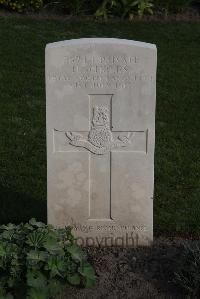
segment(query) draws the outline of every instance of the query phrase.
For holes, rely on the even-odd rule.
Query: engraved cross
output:
[[[113,94],[89,94],[89,107],[90,111],[89,116],[90,131],[82,131],[70,132],[72,131],[65,132],[68,143],[73,147],[72,151],[88,151],[89,159],[89,209],[88,216],[89,220],[113,220],[112,215],[112,191],[111,187],[112,177],[112,153],[117,151],[124,152],[128,152],[133,151],[133,146],[135,138],[135,133],[145,133],[145,143],[146,141],[146,132],[122,131],[114,131],[112,128],[112,102]]]

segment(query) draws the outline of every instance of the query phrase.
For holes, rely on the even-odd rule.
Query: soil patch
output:
[[[118,248],[114,247],[106,248],[89,248],[85,249],[89,257],[90,262],[94,265],[97,277],[96,287],[89,289],[76,289],[71,287],[67,289],[66,294],[57,298],[58,299],[71,298],[79,298],[84,299],[88,298],[93,299],[101,299],[106,298],[113,299],[130,298],[132,299],[139,298],[143,299],[148,298],[186,298],[186,295],[177,287],[173,281],[174,275],[174,271],[176,271],[176,264],[180,256],[185,240],[177,238],[169,239],[157,238],[154,242],[153,246],[149,248],[140,248],[136,249],[130,248]]]

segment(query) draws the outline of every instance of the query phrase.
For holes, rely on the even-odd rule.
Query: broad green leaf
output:
[[[85,278],[85,286],[89,288],[90,287],[94,286],[95,282],[95,273],[93,267],[87,262],[83,262],[85,263],[82,263],[78,270],[81,275]]]
[[[72,258],[81,262],[83,258],[84,257],[83,252],[76,244],[72,244],[74,245],[69,246],[66,248],[69,253],[71,254]]]
[[[37,271],[28,271],[27,276],[27,284],[30,288],[31,287],[38,289],[45,289],[47,285],[47,280],[46,278],[41,272]]]
[[[4,230],[15,230],[18,226],[15,225],[11,223],[7,224],[9,225],[1,225],[1,227],[0,228]]]
[[[24,228],[28,230],[33,231],[35,229],[28,223],[27,222],[24,226]]]
[[[75,273],[71,275],[67,275],[67,280],[70,284],[75,285],[80,285],[81,279],[80,280],[80,275],[77,273]]]
[[[27,299],[47,299],[49,298],[48,294],[48,290],[47,288],[43,289],[38,289],[40,290],[33,288],[32,290],[32,288],[28,291],[28,295]]]
[[[47,238],[47,234],[46,232],[38,231],[40,230],[36,230],[32,232],[28,235],[26,243],[32,247],[36,248],[36,247],[38,248],[43,247],[44,244]]]
[[[0,257],[4,257],[6,254],[5,248],[4,248],[3,244],[0,244]]]
[[[64,286],[59,280],[55,279],[51,279],[49,282],[48,287],[49,292],[49,296],[55,296],[62,292],[64,287]]]
[[[46,226],[45,225],[45,224],[41,222],[37,222],[35,218],[31,218],[33,219],[30,219],[29,224],[30,224],[39,228],[42,227]]]
[[[31,250],[27,255],[27,260],[33,260],[38,262],[41,261],[45,262],[46,261],[48,257],[48,253],[43,251],[35,250]]]
[[[62,260],[62,257],[58,257],[57,263],[57,267],[59,271],[60,272],[64,272],[66,269],[66,264],[63,258]]]
[[[1,237],[6,240],[10,240],[9,241],[11,240],[13,235],[14,235],[14,231],[12,230],[6,230],[2,232]]]
[[[51,253],[56,254],[60,254],[64,255],[64,253],[61,243],[60,245],[56,238],[48,238],[44,244],[44,246],[46,249],[47,250]]]
[[[45,270],[49,270],[52,278],[56,276],[64,277],[63,276],[64,272],[65,273],[67,266],[66,268],[66,264],[62,256],[50,256],[47,265],[45,266]]]
[[[53,230],[54,228],[54,226],[50,224],[47,224],[46,226],[49,230]]]
[[[82,276],[91,278],[91,279],[95,278],[95,273],[93,268],[88,262],[84,262],[79,268],[79,272],[80,272]]]
[[[95,279],[92,279],[85,277],[85,287],[88,288],[93,288],[91,287],[95,286]]]
[[[48,230],[48,239],[53,239],[58,240],[60,237],[59,231],[54,229],[55,230]]]

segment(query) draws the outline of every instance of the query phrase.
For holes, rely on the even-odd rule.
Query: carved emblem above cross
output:
[[[69,143],[74,146],[84,148],[94,154],[101,155],[108,153],[113,149],[128,146],[131,141],[132,132],[123,132],[126,134],[122,136],[118,135],[117,139],[113,134],[111,126],[110,107],[104,106],[93,106],[93,117],[91,121],[91,128],[88,134],[87,139],[79,133],[75,132],[66,132],[66,135],[70,141]],[[119,132],[114,132],[117,133]]]

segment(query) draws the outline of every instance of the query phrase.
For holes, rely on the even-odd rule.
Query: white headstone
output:
[[[59,227],[71,225],[78,243],[84,245],[117,245],[128,246],[149,245],[153,238],[153,204],[155,116],[156,80],[156,45],[128,40],[108,38],[90,38],[84,39],[70,40],[48,44],[46,48],[46,88],[47,110],[47,144],[48,222]]]

